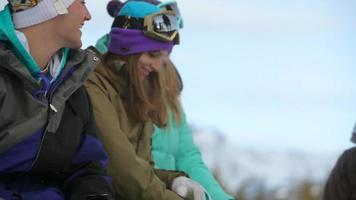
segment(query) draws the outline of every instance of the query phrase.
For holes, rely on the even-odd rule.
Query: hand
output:
[[[183,176],[179,176],[173,180],[172,186],[172,190],[184,198],[194,199],[195,200],[206,200],[205,195],[205,191],[203,187],[198,183],[194,181],[193,180]]]

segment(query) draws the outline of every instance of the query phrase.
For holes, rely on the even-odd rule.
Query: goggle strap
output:
[[[116,16],[112,25],[112,28],[116,27],[117,28],[130,29],[145,30],[144,25],[144,20],[143,18],[139,18],[128,16]]]

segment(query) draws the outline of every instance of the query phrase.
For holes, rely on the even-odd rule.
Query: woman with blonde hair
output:
[[[114,188],[119,199],[153,199],[157,200],[164,199],[192,199],[201,200],[205,199],[204,189],[197,183],[186,177],[185,173],[177,171],[161,170],[154,170],[151,152],[151,138],[154,129],[153,125],[164,128],[168,121],[167,99],[165,93],[165,82],[163,72],[165,63],[173,47],[178,41],[178,36],[175,12],[161,11],[159,7],[146,2],[130,1],[124,5],[116,16],[109,35],[108,52],[102,56],[102,64],[98,66],[86,84],[94,109],[96,122],[99,134],[109,155],[109,165],[108,172],[113,178]]]
[[[205,164],[202,159],[200,151],[193,141],[192,132],[187,123],[186,116],[182,109],[180,102],[180,97],[183,87],[183,83],[178,71],[170,59],[166,59],[165,65],[162,69],[164,83],[165,97],[168,110],[168,120],[167,126],[163,128],[156,125],[152,139],[152,154],[155,164],[155,168],[166,170],[175,170],[182,171],[189,175],[190,178],[196,181],[206,189],[207,199],[210,195],[210,199],[226,200],[235,199],[224,191]],[[183,28],[183,21],[176,1],[170,1],[160,2],[156,0],[130,0],[125,3],[132,1],[142,1],[151,3],[157,5],[162,10],[168,10],[176,12],[177,16],[177,23],[179,28]],[[109,34],[106,34],[98,40],[95,47],[103,54],[107,51],[110,38]],[[107,10],[110,16],[115,17],[115,13],[125,4],[117,0],[111,0],[107,6]]]
[[[163,128],[156,126],[152,137],[152,154],[155,164],[155,168],[167,170],[177,170],[182,171],[188,174],[190,178],[196,181],[206,189],[207,198],[226,200],[234,198],[225,192],[214,177],[203,161],[201,155],[199,148],[195,144],[193,140],[192,132],[188,126],[185,114],[182,109],[180,103],[180,97],[183,87],[183,83],[178,71],[170,59],[166,60],[166,67],[163,68],[164,87],[166,93],[168,113],[168,121],[167,126]],[[183,28],[183,20],[179,10],[177,2],[171,1],[160,2],[156,0],[129,0],[132,1],[142,1],[151,3],[157,5],[162,10],[168,10],[176,12],[177,16],[177,23],[179,28]],[[103,54],[107,51],[110,38],[109,34],[106,34],[98,40],[95,47]],[[115,13],[125,4],[117,0],[111,0],[107,6],[107,10],[110,16],[115,17]]]

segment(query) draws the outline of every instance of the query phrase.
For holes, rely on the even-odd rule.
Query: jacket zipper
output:
[[[47,120],[45,121],[47,121],[44,127],[46,127],[48,126],[50,113],[51,110],[57,112],[57,109],[50,103],[52,99],[55,89],[59,88],[58,87],[64,80],[65,75],[66,75],[73,71],[71,70],[75,67],[79,66],[79,64],[74,66],[67,71],[66,72],[62,77],[62,75],[53,83],[53,87],[50,87],[49,91],[44,94],[49,94],[48,99],[46,96],[47,102],[47,104],[50,109],[48,109]],[[40,153],[42,149],[44,140],[47,133],[46,128],[45,128],[42,130],[43,134],[39,147],[37,152],[36,157],[29,169],[30,170],[31,170],[37,161],[39,157]]]
[[[144,134],[143,131],[145,126],[145,122],[142,126],[140,131],[139,134],[137,142],[136,151],[136,155],[138,155],[139,147],[140,147],[140,143]]]

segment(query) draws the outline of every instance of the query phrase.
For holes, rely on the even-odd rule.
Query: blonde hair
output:
[[[142,54],[138,54],[126,56],[122,56],[109,52],[104,54],[102,58],[104,66],[113,66],[113,63],[120,61],[125,61],[125,66],[119,70],[119,73],[124,73],[124,77],[128,77],[128,114],[137,122],[144,123],[150,120],[157,126],[161,128],[166,127],[168,123],[168,110],[172,113],[174,121],[180,124],[182,120],[182,110],[180,100],[180,96],[182,84],[180,77],[177,70],[171,60],[167,59],[162,69],[158,72],[151,72],[143,82],[140,77],[137,65],[139,59]]]
[[[176,68],[170,59],[166,59],[168,60],[166,61],[163,69],[164,77],[165,100],[169,110],[171,111],[173,116],[173,120],[178,123],[181,123],[182,119],[182,110],[180,100],[180,95],[182,87],[182,82],[178,72]]]
[[[144,123],[150,120],[156,125],[161,128],[167,126],[168,117],[165,99],[164,96],[165,90],[164,86],[165,80],[164,80],[162,72],[151,72],[143,82],[140,78],[139,70],[137,66],[141,54],[138,54],[126,56],[121,56],[109,52],[103,55],[103,64],[106,66],[110,66],[110,63],[120,60],[125,62],[124,68],[120,69],[120,73],[126,73],[129,80],[128,93],[128,107],[127,111],[130,116],[137,122]]]

